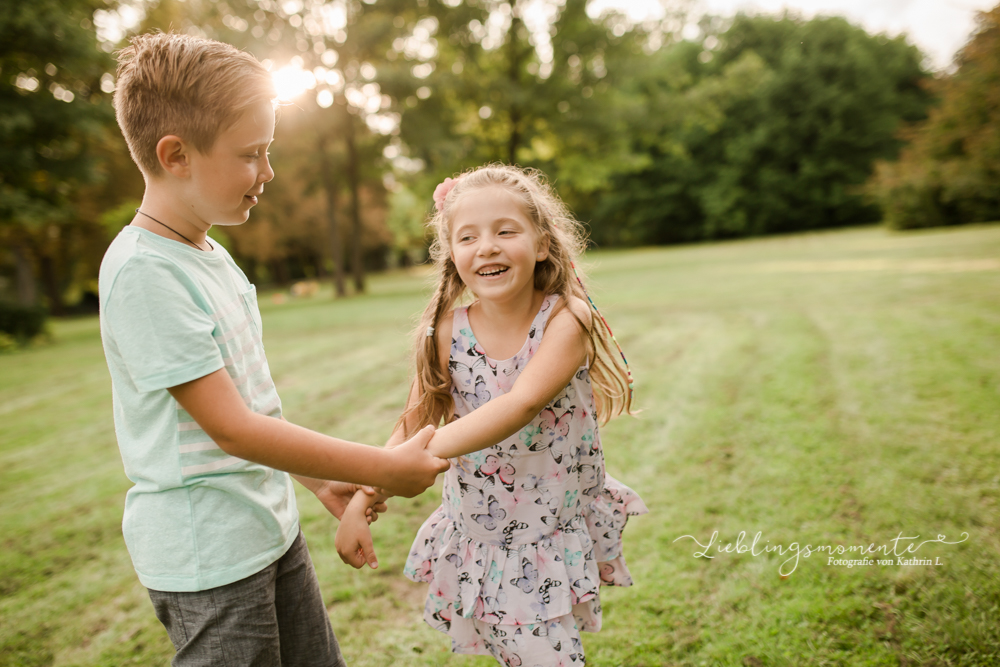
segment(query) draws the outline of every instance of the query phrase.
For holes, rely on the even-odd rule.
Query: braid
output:
[[[429,326],[436,331],[438,324],[465,289],[453,264],[448,260],[439,272],[434,294],[424,311],[415,332],[415,353],[416,379],[419,395],[418,401],[402,414],[396,426],[402,425],[406,437],[428,424],[439,425],[442,419],[447,419],[454,407],[450,391],[451,385],[451,375],[442,370],[436,335],[427,335]],[[416,424],[407,429],[407,421],[415,417]]]

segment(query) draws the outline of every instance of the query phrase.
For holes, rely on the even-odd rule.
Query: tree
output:
[[[391,149],[402,153],[405,167],[417,160],[418,170],[401,175],[409,192],[422,195],[429,206],[431,191],[440,180],[468,168],[497,160],[541,169],[550,176],[563,198],[585,218],[593,209],[614,176],[632,173],[648,164],[633,138],[647,120],[638,116],[639,96],[622,93],[633,69],[664,43],[672,43],[683,22],[685,2],[671,3],[664,18],[633,26],[616,11],[594,18],[587,14],[585,0],[566,0],[562,2],[464,2],[455,7],[431,4],[426,15],[393,45],[400,57],[391,65],[398,74],[384,88],[396,99],[402,100],[400,142]],[[429,63],[420,63],[424,45],[432,41],[436,54]],[[419,78],[407,77],[409,67]]]
[[[898,127],[922,117],[930,98],[921,84],[927,79],[918,50],[900,38],[875,37],[839,18],[750,17],[740,15],[725,30],[708,30],[704,40],[679,44],[657,56],[661,66],[649,68],[632,84],[650,90],[646,117],[661,119],[656,132],[647,133],[643,141],[652,161],[649,168],[634,178],[621,178],[601,209],[615,225],[599,231],[602,238],[624,242],[666,242],[721,238],[863,223],[876,220],[879,213],[864,200],[859,190],[871,172],[874,160],[892,157],[899,151]]]
[[[100,176],[95,157],[107,139],[106,131],[112,116],[106,76],[111,67],[107,54],[99,50],[92,22],[94,11],[109,6],[101,0],[40,0],[28,3],[3,0],[0,10],[0,182],[0,238],[12,251],[16,268],[18,299],[27,305],[36,302],[36,276],[41,279],[50,309],[57,314],[63,310],[63,293],[73,269],[73,246],[86,243],[88,235],[100,234],[96,219],[81,220],[73,206],[74,196]]]
[[[922,227],[999,219],[1000,215],[1000,6],[977,16],[977,30],[956,58],[957,71],[936,81],[933,88],[941,99],[925,122],[910,127],[903,135],[911,141],[896,163],[881,161],[866,190],[880,206],[887,224],[899,228]]]
[[[289,142],[299,147],[294,151],[276,150],[274,165],[279,177],[305,179],[291,189],[310,195],[317,187],[323,191],[327,245],[312,244],[307,253],[292,252],[294,232],[285,237],[279,232],[291,222],[286,218],[272,222],[283,243],[262,244],[251,241],[259,232],[235,227],[230,233],[237,258],[253,266],[272,266],[274,277],[280,280],[323,270],[325,262],[314,253],[317,248],[330,247],[336,295],[345,295],[343,250],[345,238],[350,244],[349,262],[356,292],[365,289],[365,267],[373,254],[383,253],[389,247],[380,233],[365,229],[365,219],[378,219],[380,215],[366,215],[362,209],[366,201],[380,208],[384,197],[382,151],[387,139],[386,109],[390,103],[380,89],[377,77],[395,30],[394,22],[415,12],[407,1],[390,0],[371,5],[355,0],[309,0],[194,3],[163,0],[148,12],[139,30],[156,28],[182,30],[225,41],[252,53],[277,70],[275,63],[290,63],[284,72],[306,84],[281,112],[286,120],[276,128],[276,146]],[[274,210],[264,200],[255,215],[255,224]],[[346,211],[337,210],[345,190],[349,196]],[[294,254],[300,267],[286,266],[283,261]],[[376,239],[376,248],[365,248],[366,240]],[[242,252],[252,252],[253,256],[241,257]],[[348,229],[341,222],[346,219],[351,223]]]

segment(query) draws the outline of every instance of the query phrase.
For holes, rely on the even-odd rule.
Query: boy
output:
[[[324,606],[298,519],[290,472],[338,518],[359,484],[376,485],[405,497],[421,493],[448,464],[425,451],[433,430],[424,431],[400,448],[390,451],[334,439],[290,424],[281,418],[281,406],[264,354],[255,290],[224,249],[205,237],[211,225],[242,225],[273,174],[266,153],[274,131],[273,87],[269,73],[251,56],[225,44],[178,34],[139,35],[120,53],[115,105],[117,119],[146,185],[141,208],[110,246],[100,267],[101,333],[113,384],[115,428],[126,472],[134,484],[126,496],[123,532],[135,569],[176,649],[173,665],[343,665],[343,661]]]

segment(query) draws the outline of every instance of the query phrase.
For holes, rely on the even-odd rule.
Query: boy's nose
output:
[[[273,170],[270,165],[269,161],[265,161],[263,170],[258,174],[258,180],[262,183],[266,183],[272,180],[275,175]]]

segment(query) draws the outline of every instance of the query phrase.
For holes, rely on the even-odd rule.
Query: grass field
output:
[[[637,585],[630,589],[604,589],[605,630],[584,637],[589,665],[1000,665],[1000,225],[897,234],[872,228],[688,247],[599,252],[589,255],[594,293],[634,366],[640,417],[616,420],[602,432],[610,471],[641,493],[652,511],[626,530],[626,553]],[[110,385],[95,317],[53,324],[53,343],[0,358],[0,665],[166,665],[173,650],[137,581],[119,531],[126,489],[112,425]],[[334,303],[328,295],[277,304],[261,299],[268,358],[290,420],[350,440],[384,442],[406,396],[408,332],[427,292],[423,274],[401,272],[371,278],[370,295]],[[335,521],[300,487],[300,512],[335,630],[351,666],[491,665],[493,660],[450,655],[446,638],[420,621],[424,587],[403,579],[401,568],[415,529],[439,501],[440,488],[397,502],[375,528],[380,570],[358,572],[340,563],[332,544]],[[761,546],[911,545],[945,536],[906,555],[939,564],[829,565],[827,553],[783,564],[795,551],[761,553]],[[760,531],[757,554],[719,552],[745,530],[744,546]],[[713,559],[695,557],[714,532]]]

